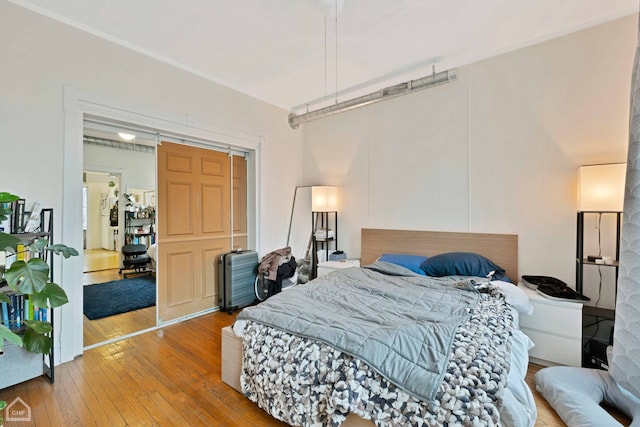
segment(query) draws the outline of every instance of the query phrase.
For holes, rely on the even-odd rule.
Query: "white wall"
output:
[[[519,234],[519,274],[552,275],[574,286],[575,269],[577,169],[580,164],[626,162],[631,72],[637,37],[637,16],[630,16],[600,26],[459,68],[459,81],[304,124],[304,180],[341,186],[341,200],[339,237],[340,247],[353,257],[360,255],[360,227],[370,227],[504,233]]]
[[[290,130],[287,120],[288,112],[98,38],[7,2],[0,3],[0,137],[4,177],[20,176],[19,180],[5,179],[2,190],[18,194],[29,200],[42,200],[45,205],[55,209],[57,240],[64,242],[70,230],[61,230],[63,196],[63,176],[66,167],[63,162],[64,120],[63,89],[65,85],[118,100],[125,103],[181,116],[186,123],[191,119],[214,126],[261,137],[262,168],[260,179],[263,195],[258,217],[261,227],[260,242],[265,251],[280,247],[285,242],[293,187],[301,177],[301,164],[287,160],[301,158],[301,133]],[[62,322],[56,322],[58,332],[64,329],[63,346],[68,355],[68,348],[77,346],[68,336],[83,326],[70,321],[67,312],[81,309],[74,298],[77,290],[81,289],[81,283],[62,283],[72,302],[62,308]],[[62,268],[56,268],[59,276]]]
[[[155,110],[262,137],[261,204],[259,212],[261,253],[284,246],[294,185],[321,183],[341,186],[340,245],[351,257],[360,255],[360,227],[394,227],[462,231],[518,233],[520,240],[520,274],[551,274],[573,284],[574,270],[576,170],[580,164],[626,161],[630,77],[636,38],[636,15],[595,28],[464,67],[457,82],[307,124],[294,132],[287,124],[287,112],[6,2],[0,2],[0,147],[3,158],[3,177],[21,176],[20,180],[5,179],[3,189],[33,200],[41,200],[56,210],[56,234],[62,242],[70,230],[61,230],[63,190],[64,85]],[[61,311],[79,310],[73,296],[82,283],[61,283],[72,299]],[[83,326],[71,323],[63,315],[63,347],[69,344],[68,334]]]

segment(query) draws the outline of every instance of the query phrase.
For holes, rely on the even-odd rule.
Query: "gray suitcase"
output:
[[[258,256],[256,252],[251,250],[241,250],[227,253],[220,256],[218,268],[219,304],[221,310],[225,310],[230,313],[240,308],[253,304],[256,299],[254,288],[255,281],[257,274],[258,260]]]

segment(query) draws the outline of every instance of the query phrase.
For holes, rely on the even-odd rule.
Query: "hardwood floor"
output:
[[[83,315],[83,344],[85,347],[150,328],[156,325],[156,308],[155,306],[94,320],[90,320]],[[99,259],[101,256],[112,257],[107,253],[112,251],[93,251],[89,261],[85,258],[84,264],[93,272],[87,272],[83,274],[83,284],[85,285],[122,279],[122,277],[118,272],[117,263],[115,269],[98,270],[97,267],[108,265],[108,261]]]
[[[10,402],[19,397],[32,407],[32,422],[5,422],[5,426],[109,425],[152,425],[279,426],[286,425],[271,418],[263,411],[221,381],[220,370],[221,328],[233,322],[233,317],[225,313],[215,313],[90,350],[72,362],[56,367],[56,383],[50,384],[43,376],[0,391],[0,399]],[[87,346],[155,326],[155,307],[144,309],[92,321],[84,317],[84,345]],[[120,279],[112,251],[85,251],[85,265],[84,284],[98,283]],[[530,364],[526,380],[534,393],[538,410],[537,426],[564,426],[563,422],[535,389],[532,376],[542,367]],[[629,419],[618,415],[619,420],[625,425],[629,425]]]
[[[150,328],[156,325],[156,307],[149,307],[100,319],[90,320],[83,315],[83,344],[85,347],[104,342],[115,338],[120,337],[146,329]]]
[[[51,384],[44,378],[38,378],[0,391],[0,399],[10,402],[19,396],[32,408],[32,422],[6,422],[4,426],[82,426],[91,425],[108,426],[141,425],[272,426],[285,425],[274,420],[241,395],[221,381],[220,368],[221,327],[232,323],[233,317],[225,313],[215,313],[90,350],[75,360],[57,367],[55,384]]]
[[[119,255],[117,251],[113,251],[102,249],[89,249],[83,251],[83,272],[91,272],[115,269],[119,268]]]
[[[84,426],[88,425],[109,426],[141,425],[238,426],[283,426],[221,380],[221,328],[233,322],[234,317],[221,311],[86,351],[83,356],[56,368],[56,382],[52,384],[42,377],[0,391],[0,399],[11,402],[19,396],[32,410],[32,422],[5,422],[5,427],[48,426]],[[564,426],[562,422],[533,386],[533,376],[541,367],[530,363],[527,380],[534,393],[539,415],[535,426]],[[628,417],[622,424],[629,425]]]

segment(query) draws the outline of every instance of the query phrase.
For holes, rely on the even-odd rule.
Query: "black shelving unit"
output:
[[[127,212],[125,214],[125,244],[144,244],[148,247],[155,242],[155,230],[154,232],[155,221],[155,217],[147,217],[139,218],[135,216],[136,212]]]
[[[583,289],[584,269],[584,265],[596,265],[611,268],[615,268],[615,284],[617,288],[617,283],[619,266],[620,240],[622,212],[590,212],[582,211],[577,213],[577,224],[576,267],[576,291],[582,293]],[[597,264],[593,261],[589,261],[584,253],[584,230],[585,214],[589,214],[608,215],[606,214],[616,215],[616,246],[615,259],[613,264]]]
[[[611,268],[615,269],[614,292],[614,302],[617,297],[617,285],[619,269],[620,241],[622,218],[622,212],[613,212],[583,211],[577,213],[576,271],[576,292],[583,293],[583,287],[585,266],[596,266],[604,268]],[[606,347],[612,344],[615,314],[614,310],[584,305],[583,310],[583,348],[582,367],[608,369],[606,357]],[[612,264],[600,264],[589,260],[584,252],[584,234],[585,218],[586,214],[603,215],[615,215],[616,224],[615,247],[615,258]]]
[[[613,310],[589,306],[584,306],[583,311],[582,366],[588,368],[604,369],[608,371],[608,363],[606,354],[606,350],[608,346],[613,344],[613,336],[615,311]]]
[[[54,319],[53,308],[49,308],[49,318],[48,320],[52,328],[50,335],[52,342],[51,350],[48,355],[43,355],[43,358],[48,357],[48,365],[43,361],[43,365],[44,375],[46,375],[51,383],[53,383],[55,378],[54,357],[55,346],[53,330],[54,326]],[[51,245],[54,243],[54,231],[53,227],[54,221],[52,208],[46,208],[41,210],[40,225],[40,229],[46,233],[48,240],[48,244]],[[54,272],[53,253],[45,250],[40,253],[41,256],[49,266],[49,279],[52,283],[54,280]]]
[[[318,259],[317,255],[318,251],[325,251],[325,260],[328,260],[330,249],[337,250],[338,224],[337,211],[331,211],[329,212],[312,212],[312,240],[313,244],[312,263],[312,278],[317,278],[317,269]],[[329,231],[333,231],[333,237],[329,236]]]
[[[25,245],[29,245],[37,239],[47,239],[49,245],[53,244],[54,233],[53,228],[54,221],[52,208],[46,208],[41,210],[40,215],[40,224],[38,230],[27,233],[13,233],[12,235],[19,239]],[[53,332],[49,334],[52,341],[52,345],[49,354],[42,355],[42,371],[40,375],[45,375],[52,384],[55,378],[54,356],[55,348],[55,344]],[[49,265],[49,280],[53,283],[54,271],[53,255],[50,251],[44,250],[33,254],[43,260]],[[54,329],[54,321],[53,308],[47,309],[47,320]],[[25,212],[26,216],[30,212]],[[30,379],[29,377],[22,380]]]

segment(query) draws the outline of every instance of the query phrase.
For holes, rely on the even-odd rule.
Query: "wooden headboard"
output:
[[[411,230],[361,229],[361,265],[366,265],[375,261],[381,254],[386,253],[408,254],[423,255],[428,257],[447,252],[473,252],[484,256],[503,268],[507,276],[514,282],[519,281],[518,270],[518,235],[453,232],[419,231]]]

